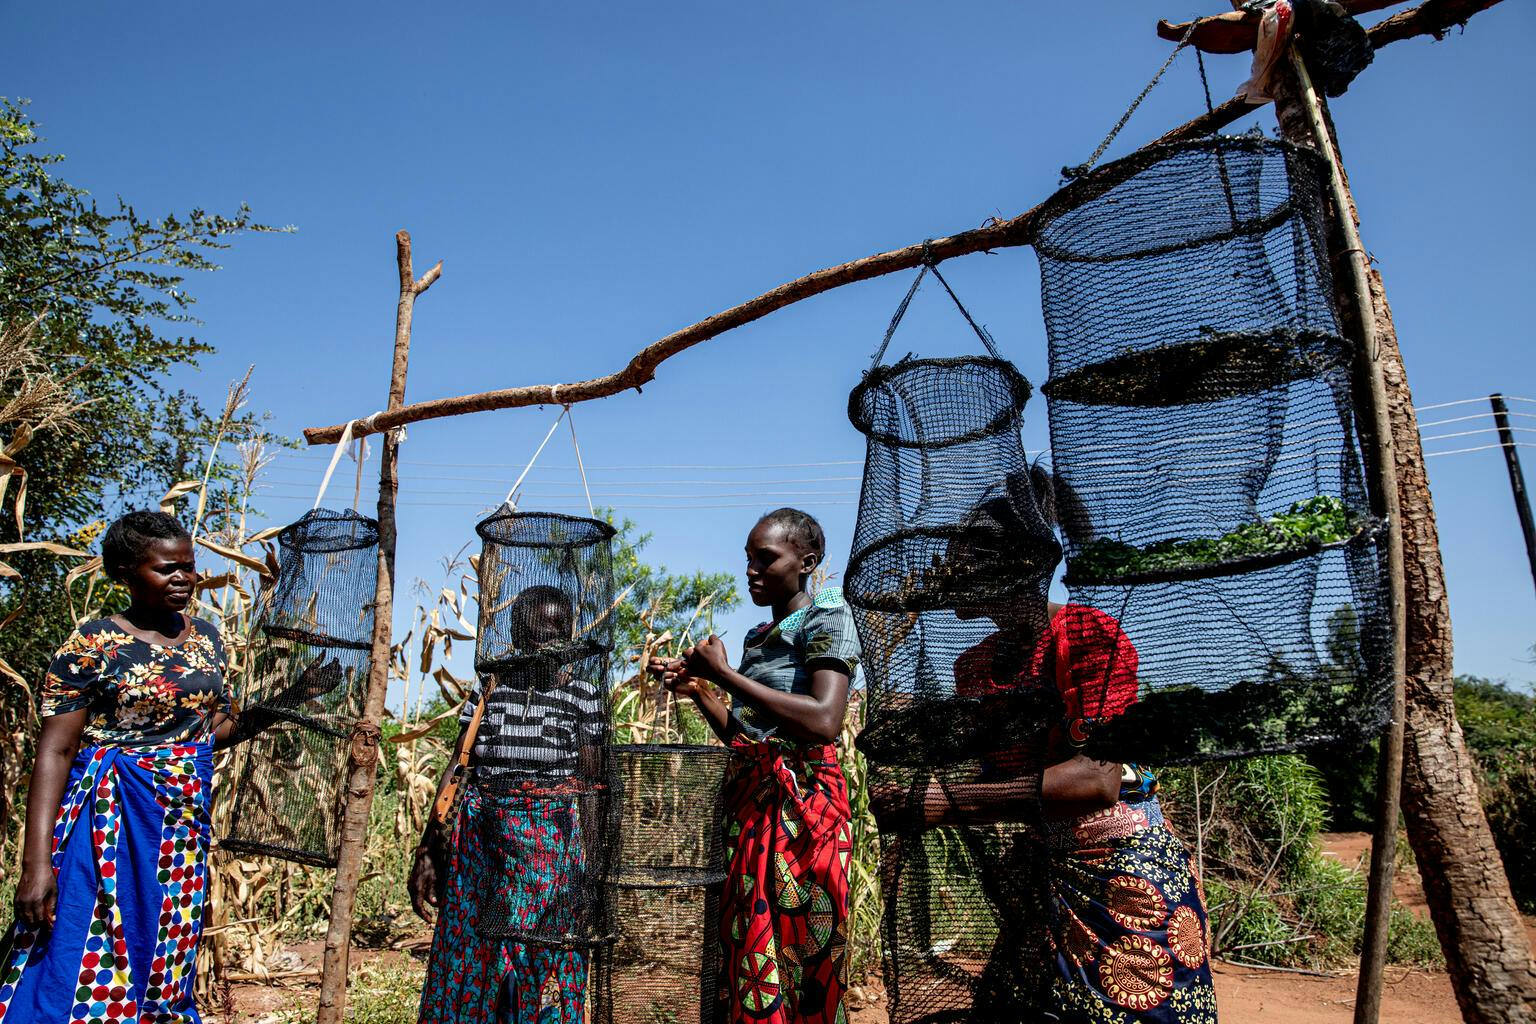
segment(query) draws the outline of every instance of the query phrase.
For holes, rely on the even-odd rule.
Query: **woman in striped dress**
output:
[[[535,653],[519,668],[481,676],[461,715],[461,733],[451,766],[471,739],[467,731],[476,707],[485,702],[457,809],[446,827],[433,818],[416,852],[408,887],[415,910],[425,920],[437,919],[420,1009],[421,1023],[583,1024],[588,970],[575,895],[586,890],[582,827],[593,791],[591,765],[605,730],[602,680],[580,679],[555,658],[540,659],[536,652],[566,645],[573,636],[571,600],[556,587],[534,586],[520,592],[512,607],[515,649]],[[438,791],[451,784],[451,768]]]

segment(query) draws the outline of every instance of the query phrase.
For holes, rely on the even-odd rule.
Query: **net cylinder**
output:
[[[1007,744],[1040,728],[1041,693],[1030,688],[988,697],[957,694],[954,669],[958,657],[998,630],[990,615],[1004,608],[1045,620],[1045,593],[1061,550],[1036,503],[1020,431],[1031,386],[1010,363],[994,357],[907,360],[871,370],[849,398],[849,419],[866,437],[866,456],[859,510],[843,593],[857,613],[868,699],[860,749],[877,762],[918,764],[942,763]]]
[[[1258,136],[1208,138],[1149,148],[1073,182],[1044,205],[1036,236],[1051,372],[1046,383],[1057,511],[1066,547],[1066,583],[1074,600],[1117,618],[1139,655],[1141,703],[1094,736],[1104,757],[1180,761],[1294,749],[1366,736],[1384,721],[1383,602],[1374,521],[1365,489],[1350,374],[1353,349],[1340,330],[1324,243],[1324,166],[1313,151]]]
[[[476,668],[485,673],[538,661],[567,665],[591,661],[580,673],[585,678],[604,678],[613,644],[614,592],[612,546],[615,528],[601,520],[541,512],[519,512],[507,508],[481,521],[476,529],[483,542],[478,568],[479,598]],[[568,630],[545,621],[545,610],[563,604],[570,621]]]
[[[612,916],[606,889],[611,869],[616,805],[610,750],[609,674],[615,605],[612,559],[613,526],[599,520],[508,508],[476,524],[484,545],[478,562],[479,610],[476,661],[484,706],[472,766],[482,860],[477,932],[565,955],[583,955],[612,941]]]
[[[660,1019],[685,1024],[711,1024],[715,1020],[720,969],[720,887],[726,876],[726,853],[722,795],[732,753],[720,746],[656,744],[611,747],[619,804],[614,819],[614,865],[609,893],[615,928],[614,943],[600,952],[594,965],[595,1019],[600,1024],[647,1024]]]
[[[274,724],[240,747],[236,753],[229,828],[220,845],[234,852],[277,857],[322,866],[334,866],[338,851],[341,790],[352,724],[360,716],[367,691],[378,566],[378,529],[376,521],[353,512],[314,509],[278,534],[280,562],[277,578],[264,604],[249,648],[243,707],[260,709]]]

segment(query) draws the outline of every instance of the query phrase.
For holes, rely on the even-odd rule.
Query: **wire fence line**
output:
[[[1425,458],[1448,455],[1455,455],[1467,453],[1500,449],[1507,447],[1501,443],[1484,445],[1437,452],[1425,452]],[[1528,442],[1514,442],[1514,448],[1536,448],[1536,443]]]

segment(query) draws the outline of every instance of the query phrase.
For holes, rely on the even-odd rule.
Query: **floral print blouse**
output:
[[[142,746],[203,740],[209,737],[214,712],[230,710],[230,695],[225,681],[226,655],[216,627],[202,619],[192,618],[192,630],[180,644],[156,644],[134,637],[108,618],[90,621],[75,628],[48,668],[40,699],[42,717],[89,709],[81,743],[89,745]]]

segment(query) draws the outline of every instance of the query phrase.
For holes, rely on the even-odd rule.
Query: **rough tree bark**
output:
[[[1373,267],[1368,276],[1393,438],[1402,522],[1406,610],[1405,723],[1402,809],[1433,919],[1464,1020],[1470,1024],[1536,1023],[1536,964],[1480,803],[1473,762],[1455,715],[1452,693],[1453,668],[1451,621],[1434,513],[1412,395],[1381,276]],[[1283,134],[1292,141],[1311,146],[1312,134],[1291,82],[1284,83],[1276,108]],[[1338,137],[1324,101],[1323,112],[1338,155]],[[1358,211],[1348,190],[1348,216],[1358,225]]]

